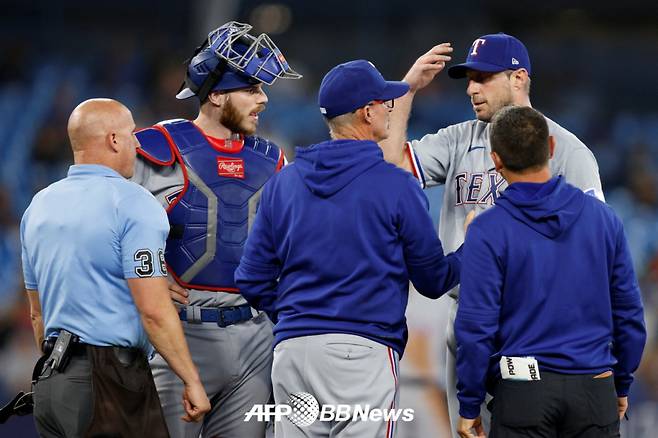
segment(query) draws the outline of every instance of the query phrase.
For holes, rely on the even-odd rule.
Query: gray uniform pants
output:
[[[305,392],[314,396],[321,410],[323,405],[368,405],[372,408],[389,409],[398,408],[399,397],[398,370],[398,355],[389,347],[360,336],[344,334],[326,334],[287,339],[275,347],[272,374],[275,403],[287,403],[290,393]],[[285,416],[275,427],[275,437],[280,438],[311,437],[352,438],[387,438],[395,436],[395,421],[321,421],[317,420],[309,426],[298,427]]]
[[[183,322],[183,327],[193,360],[198,369],[204,387],[211,402],[212,409],[204,418],[203,423],[185,423],[180,419],[184,414],[182,403],[183,383],[169,368],[161,356],[157,354],[150,364],[171,437],[176,438],[218,437],[225,438],[262,438],[265,434],[265,423],[253,419],[248,422],[244,421],[245,415],[254,404],[267,404],[271,397],[272,325],[265,314],[261,313],[251,320],[221,328],[215,323],[193,323]]]
[[[446,380],[446,387],[449,415],[453,437],[458,438],[457,428],[459,417],[459,402],[457,398],[457,385],[456,360],[457,348],[454,327],[458,305],[458,301],[453,299],[449,311],[449,319],[447,329]],[[480,415],[486,432],[488,432],[490,428],[491,415],[484,403],[481,407]],[[487,403],[492,397],[487,394]]]
[[[75,438],[83,437],[89,426],[91,420],[93,405],[91,379],[91,368],[90,361],[87,356],[73,356],[64,373],[53,371],[50,377],[39,380],[34,389],[34,418],[39,435],[46,438],[65,437]]]

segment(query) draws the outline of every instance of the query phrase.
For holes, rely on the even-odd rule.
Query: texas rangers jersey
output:
[[[473,210],[482,210],[494,205],[497,195],[507,187],[507,183],[496,171],[490,156],[489,123],[478,120],[471,120],[444,128],[435,133],[410,142],[413,158],[414,152],[420,163],[412,163],[423,172],[416,172],[423,186],[429,187],[441,184],[445,184],[439,227],[439,236],[446,252],[453,252],[464,242],[464,222],[468,213]],[[556,144],[553,158],[549,162],[552,175],[563,175],[569,183],[603,200],[603,194],[596,159],[590,150],[574,135],[553,121],[547,118],[549,133],[555,138]],[[455,297],[457,293],[455,288],[450,295]]]

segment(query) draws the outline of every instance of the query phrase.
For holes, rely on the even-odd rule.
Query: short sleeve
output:
[[[550,167],[553,176],[560,175],[564,176],[566,182],[578,188],[587,194],[592,195],[605,203],[600,177],[598,165],[595,156],[589,148],[573,134],[551,120],[547,119],[550,134],[555,140],[555,149],[553,158],[550,161]]]
[[[443,128],[436,133],[423,136],[420,140],[414,140],[410,142],[411,147],[418,158],[422,167],[426,181],[427,187],[445,183],[450,162],[451,151],[450,150],[450,132],[447,128]]]
[[[165,245],[169,230],[169,224],[165,210],[150,193],[140,187],[136,187],[139,193],[126,197],[120,201],[117,207],[119,224],[123,272],[126,279],[166,276],[167,272],[164,256]]]
[[[29,255],[28,253],[24,234],[28,215],[28,213],[26,212],[21,222],[20,227],[20,232],[22,265],[25,288],[29,290],[38,290],[38,286],[37,281],[32,264],[31,264]]]
[[[567,182],[579,188],[586,193],[595,197],[604,202],[605,202],[600,179],[598,165],[593,154],[589,149],[584,147],[577,148],[571,151],[564,165],[564,176]]]

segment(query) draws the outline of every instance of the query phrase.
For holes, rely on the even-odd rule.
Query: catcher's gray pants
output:
[[[161,356],[157,354],[151,362],[151,368],[171,437],[177,438],[217,437],[226,438],[262,438],[265,434],[265,423],[255,420],[244,422],[245,414],[256,404],[267,404],[271,396],[272,324],[263,312],[251,320],[221,328],[215,323],[182,323],[191,354],[211,403],[212,408],[201,423],[186,423],[180,419],[184,414],[182,403],[183,383],[169,368]]]
[[[397,353],[387,346],[360,336],[344,334],[325,334],[294,338],[283,341],[275,347],[272,374],[275,402],[288,404],[290,393],[306,392],[315,397],[321,410],[323,405],[368,405],[372,408],[387,409],[398,409],[398,363],[399,359]],[[389,438],[395,436],[395,421],[320,421],[320,417],[309,426],[299,427],[285,417],[275,424],[275,438],[318,437],[345,438]]]
[[[446,379],[446,387],[449,415],[453,437],[458,438],[457,427],[459,419],[459,402],[457,398],[457,384],[456,361],[457,348],[454,327],[458,305],[458,300],[452,299],[449,312],[449,318],[447,330]],[[491,418],[490,413],[486,407],[486,403],[482,403],[480,413],[483,425],[487,434],[490,429],[490,422]],[[492,397],[487,394],[487,403]]]

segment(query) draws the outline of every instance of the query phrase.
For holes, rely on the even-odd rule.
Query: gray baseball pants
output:
[[[182,403],[183,383],[169,368],[161,356],[157,354],[150,363],[171,438],[219,437],[224,438],[261,438],[265,436],[265,423],[254,419],[245,423],[245,415],[254,404],[267,404],[271,398],[272,324],[263,312],[253,319],[222,328],[215,323],[194,323],[182,322],[188,345],[194,362],[198,369],[204,387],[211,402],[211,410],[201,423],[186,423],[180,419],[184,414]]]
[[[305,392],[313,395],[322,409],[322,405],[368,405],[372,408],[399,409],[398,354],[389,347],[361,336],[346,334],[324,334],[287,339],[275,346],[272,373],[275,403],[287,403],[290,393]],[[309,426],[299,427],[285,417],[275,425],[275,438],[320,437],[343,438],[390,438],[395,436],[395,421],[321,421],[317,420]]]

